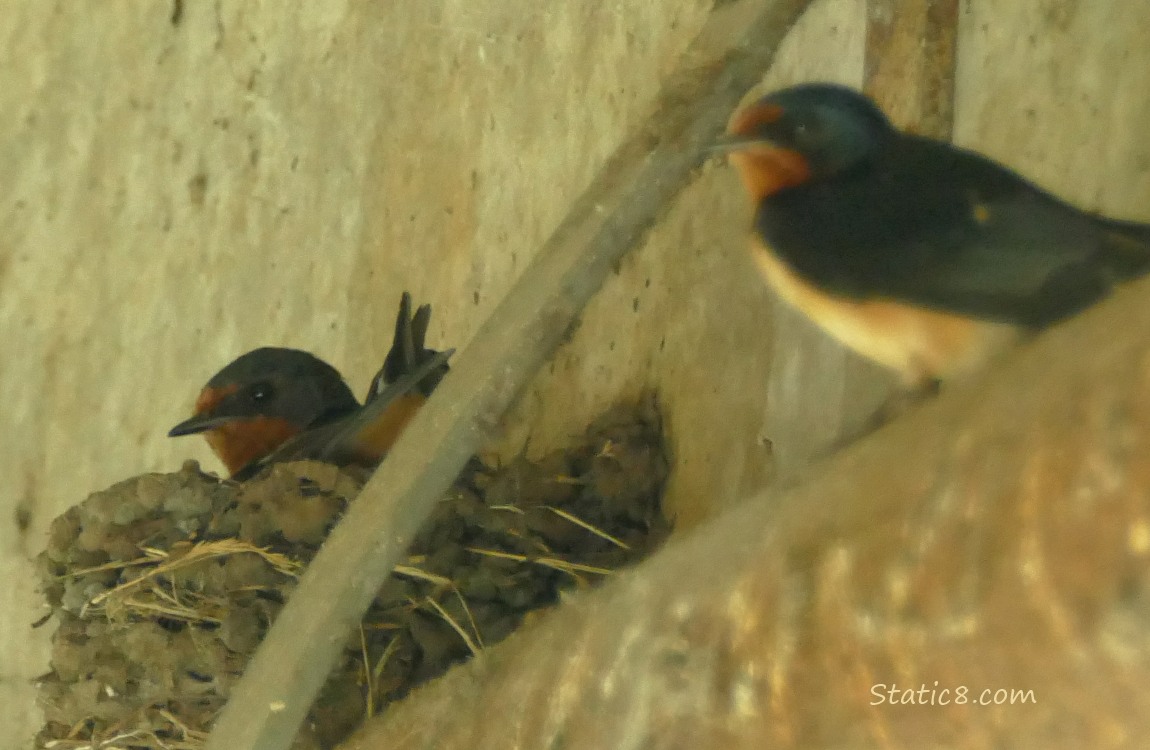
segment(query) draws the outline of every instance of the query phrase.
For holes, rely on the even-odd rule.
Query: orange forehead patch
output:
[[[739,111],[732,120],[728,128],[728,132],[733,135],[748,136],[753,134],[759,127],[773,123],[780,119],[784,113],[783,107],[773,104],[753,104]]]
[[[227,397],[235,393],[238,389],[238,385],[233,384],[227,386],[216,388],[207,387],[202,390],[195,403],[195,409],[194,414],[199,415],[210,414]]]

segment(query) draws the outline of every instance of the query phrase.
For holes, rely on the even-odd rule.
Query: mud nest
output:
[[[40,700],[48,721],[37,737],[37,748],[199,748],[243,669],[324,538],[367,477],[314,461],[283,464],[244,484],[218,480],[190,462],[179,473],[142,475],[96,493],[54,521],[46,551],[38,559],[44,590],[59,625],[53,641],[52,670],[40,683]],[[385,583],[359,628],[348,634],[344,656],[311,711],[294,748],[330,748],[386,704],[513,631],[527,614],[554,604],[565,589],[588,587],[649,553],[668,532],[660,504],[667,468],[659,421],[651,401],[615,409],[593,424],[575,447],[532,462],[521,459],[499,468],[472,461],[417,537],[406,560]]]

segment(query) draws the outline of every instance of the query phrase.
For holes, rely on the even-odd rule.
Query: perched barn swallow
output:
[[[776,293],[845,345],[900,374],[910,385],[928,385],[975,369],[1020,337],[1072,315],[1108,294],[1116,283],[1150,271],[1150,226],[1108,219],[1078,210],[981,154],[896,130],[872,100],[846,87],[811,83],[772,93],[737,113],[721,144],[755,205],[753,255],[760,272]]]
[[[337,370],[309,353],[293,349],[264,347],[242,355],[210,379],[195,402],[195,415],[171,429],[169,437],[201,433],[234,479],[246,479],[271,462],[310,458],[342,464],[377,465],[448,370],[447,360],[454,350],[439,352],[424,348],[431,306],[421,306],[412,317],[410,295],[403,293],[393,343],[380,372],[375,376],[364,405],[360,405]]]

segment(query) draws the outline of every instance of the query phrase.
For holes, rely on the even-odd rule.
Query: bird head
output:
[[[268,454],[299,433],[354,411],[360,405],[338,372],[320,359],[300,350],[267,347],[254,350],[239,357],[210,379],[197,399],[193,416],[172,428],[168,433],[170,437],[202,433],[213,450],[232,474]]]
[[[762,98],[738,112],[731,122],[727,135],[716,145],[717,149],[730,152],[730,158],[754,199],[760,200],[781,190],[812,181],[827,179],[866,163],[895,131],[882,111],[867,97],[849,88],[832,84],[806,84],[777,91]]]

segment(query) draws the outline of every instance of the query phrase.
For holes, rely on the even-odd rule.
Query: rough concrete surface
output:
[[[620,139],[651,109],[662,77],[674,68],[709,11],[707,0],[576,1],[525,6],[500,0],[351,3],[334,0],[293,7],[271,1],[74,4],[9,0],[0,16],[0,357],[0,418],[11,436],[0,456],[0,573],[9,582],[0,601],[0,737],[27,737],[36,723],[29,679],[44,670],[46,632],[26,628],[40,613],[28,570],[49,519],[91,491],[145,470],[173,470],[189,455],[216,464],[198,440],[166,440],[165,429],[184,417],[202,381],[239,353],[263,344],[303,347],[333,362],[361,392],[384,353],[400,290],[434,304],[433,344],[463,346]],[[887,380],[772,303],[738,248],[747,211],[728,170],[709,168],[586,311],[582,326],[512,414],[502,451],[542,451],[565,439],[616,397],[655,385],[663,395],[675,464],[669,503],[689,525],[767,483],[771,457],[799,467],[880,400]],[[1144,137],[1150,90],[1150,6],[1118,0],[968,0],[961,10],[955,134],[1085,205],[1150,220],[1150,149]],[[815,77],[858,83],[862,73],[865,14],[861,0],[818,0],[787,46],[768,85]]]

